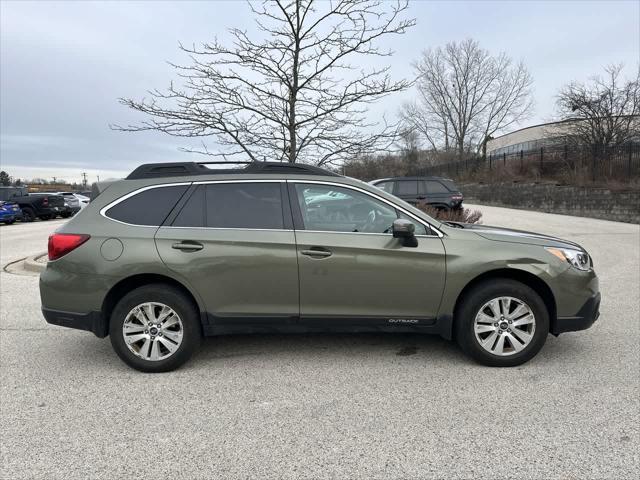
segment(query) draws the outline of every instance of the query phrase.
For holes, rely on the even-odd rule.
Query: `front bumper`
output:
[[[107,323],[100,312],[90,312],[85,314],[48,309],[43,307],[42,312],[47,323],[64,327],[83,330],[93,332],[98,338],[105,338],[108,334],[108,327]]]
[[[558,317],[552,326],[551,333],[555,335],[566,332],[584,330],[590,328],[600,315],[599,309],[601,300],[601,296],[599,291],[587,300],[577,313],[575,316],[563,317]]]

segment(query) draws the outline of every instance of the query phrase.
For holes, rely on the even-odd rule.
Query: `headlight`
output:
[[[589,271],[593,266],[588,254],[584,251],[571,249],[552,247],[544,247],[548,252],[560,259],[567,262],[576,268],[582,271]]]

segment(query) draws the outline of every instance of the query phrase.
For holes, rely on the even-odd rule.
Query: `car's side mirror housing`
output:
[[[396,219],[393,223],[392,229],[393,237],[398,238],[402,241],[403,246],[410,247],[417,247],[418,243],[417,239],[415,236],[415,225],[408,220],[404,219]]]

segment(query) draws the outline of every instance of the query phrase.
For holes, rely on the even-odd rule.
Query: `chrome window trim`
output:
[[[136,227],[149,228],[158,228],[160,225],[146,225],[134,224],[122,221],[109,216],[106,213],[109,209],[130,198],[138,194],[151,189],[178,186],[190,186],[193,182],[177,182],[175,183],[161,184],[142,187],[131,192],[109,203],[101,209],[100,208],[99,214],[107,219],[124,225]]]
[[[427,238],[441,238],[445,235],[430,223],[418,218],[410,212],[392,202],[369,191],[349,184],[316,180],[302,180],[296,179],[294,180],[286,180],[287,182],[309,184],[320,184],[341,187],[354,190],[374,198],[402,212],[419,223],[435,232],[435,235],[416,235],[416,237]],[[389,235],[393,235],[390,233],[354,232],[317,231],[315,230],[301,230],[306,231],[320,233],[335,233],[358,234]]]
[[[294,229],[270,229],[258,228],[236,227],[193,227],[177,226],[163,225],[156,228],[165,229],[179,229],[202,230],[211,230],[234,231],[253,231],[276,232],[294,232]]]
[[[282,183],[287,180],[274,178],[272,179],[248,179],[226,180],[213,180],[197,181],[191,182],[195,185],[225,183]]]
[[[106,211],[127,199],[138,194],[151,189],[175,186],[185,186],[222,183],[284,183],[285,179],[277,179],[262,179],[252,180],[248,179],[228,180],[219,180],[188,182],[178,182],[145,186],[133,191],[109,203],[99,211],[100,215],[109,220],[128,226],[144,228],[191,228],[210,229],[235,230],[281,231],[292,231],[294,230],[278,229],[226,228],[220,227],[179,227],[156,225],[147,225],[133,224],[121,221],[106,215]]]
[[[354,190],[374,198],[402,212],[420,224],[434,231],[436,235],[415,235],[419,238],[441,238],[445,235],[430,223],[418,218],[413,214],[402,207],[375,194],[364,189],[349,184],[329,181],[300,179],[268,178],[270,179],[243,179],[221,180],[209,180],[190,182],[179,182],[151,185],[137,189],[109,203],[99,211],[100,215],[109,220],[128,226],[146,228],[176,228],[185,229],[189,228],[223,230],[265,231],[288,232],[296,231],[291,229],[268,229],[246,228],[206,227],[187,227],[133,224],[121,221],[108,216],[106,213],[110,208],[135,195],[151,189],[175,186],[194,185],[240,183],[281,183],[286,182],[308,184],[319,184],[340,187]],[[314,230],[299,230],[302,231],[316,233],[358,234],[373,235],[382,235],[389,236],[393,234],[389,233],[357,232],[322,231]]]

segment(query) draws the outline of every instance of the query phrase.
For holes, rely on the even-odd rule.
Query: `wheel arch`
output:
[[[484,272],[470,280],[461,291],[456,300],[453,312],[452,334],[455,339],[455,320],[465,295],[468,292],[476,286],[486,281],[493,279],[508,279],[517,281],[533,289],[542,299],[548,311],[550,324],[550,331],[552,331],[556,321],[557,310],[555,297],[551,289],[544,280],[533,274],[526,271],[512,268],[503,268]]]
[[[166,275],[151,273],[133,275],[121,280],[112,287],[108,292],[103,301],[101,312],[105,322],[108,331],[111,315],[118,301],[127,293],[132,290],[145,285],[162,283],[169,285],[174,287],[183,293],[193,304],[196,308],[200,316],[202,316],[203,309],[197,299],[196,295],[186,286],[181,282]]]

